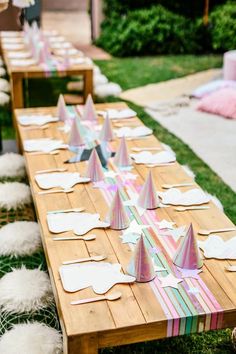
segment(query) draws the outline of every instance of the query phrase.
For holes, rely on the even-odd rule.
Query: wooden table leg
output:
[[[23,77],[17,75],[12,74],[11,79],[12,100],[12,105],[13,109],[19,108],[23,108],[24,107],[23,88]]]
[[[11,76],[11,86],[12,100],[13,120],[13,125],[15,129],[16,139],[17,147],[19,152],[22,153],[22,145],[20,141],[19,136],[16,120],[15,121],[14,109],[18,108],[22,108],[24,107],[23,88],[23,78],[20,76],[15,76],[13,73]]]
[[[86,70],[85,74],[84,75],[84,103],[86,100],[88,95],[91,94],[93,97],[93,71],[92,69],[90,70]]]
[[[64,348],[63,353],[66,354],[98,354],[98,344],[96,332],[95,334],[69,337],[65,338],[63,342],[64,344]]]

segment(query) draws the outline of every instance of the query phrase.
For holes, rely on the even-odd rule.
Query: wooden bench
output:
[[[204,331],[236,326],[236,273],[226,272],[225,267],[229,265],[236,265],[235,261],[204,259],[203,271],[200,275],[199,280],[188,278],[178,285],[178,289],[170,288],[161,288],[158,277],[167,273],[158,273],[156,279],[149,283],[136,283],[129,285],[116,285],[113,289],[122,292],[122,299],[112,302],[105,301],[77,306],[69,305],[72,300],[96,296],[90,287],[75,293],[67,293],[63,290],[58,271],[62,261],[106,253],[108,262],[121,264],[124,272],[132,254],[129,244],[121,244],[120,232],[109,229],[105,230],[99,229],[93,231],[98,236],[95,241],[86,242],[80,241],[65,241],[57,242],[53,241],[46,222],[46,215],[49,210],[72,208],[83,206],[89,212],[99,212],[103,221],[107,214],[109,207],[101,189],[93,188],[92,183],[75,186],[75,192],[68,194],[37,195],[40,190],[34,179],[37,170],[61,167],[66,159],[73,155],[67,150],[61,150],[58,155],[46,155],[34,156],[29,153],[24,153],[28,175],[39,224],[41,228],[41,235],[62,329],[64,342],[64,353],[75,354],[95,354],[101,348],[139,342]],[[218,209],[210,202],[210,209],[206,210],[179,212],[175,211],[173,207],[156,209],[154,212],[160,220],[165,219],[176,222],[177,226],[186,225],[192,222],[196,233],[200,228],[208,229],[233,226],[232,222]],[[153,173],[157,189],[161,190],[162,183],[175,183],[192,180],[185,173],[180,165],[176,162],[171,166],[165,166],[153,168]],[[177,244],[167,236],[161,236],[153,232],[149,238],[150,245],[159,249],[154,259],[170,269],[175,269],[169,255],[171,247],[176,248]],[[49,137],[60,138],[67,142],[67,136],[57,128],[62,123],[52,123],[47,130],[28,130],[17,124],[20,139]],[[128,147],[160,146],[160,142],[152,135],[143,139],[128,141]],[[15,110],[15,116],[16,122],[19,115],[37,113],[55,114],[56,107],[52,108],[41,108],[19,109]],[[136,182],[143,184],[149,169],[143,165],[134,165],[132,172],[138,175]],[[83,174],[86,167],[85,161],[73,164],[67,164],[68,172],[78,171]],[[125,103],[97,104],[97,109],[126,107]],[[236,232],[230,232],[220,234],[226,240],[233,236]],[[118,139],[110,144],[117,149]],[[207,239],[198,235],[198,239]],[[69,231],[62,235],[70,235]],[[135,122],[139,123],[138,117]]]

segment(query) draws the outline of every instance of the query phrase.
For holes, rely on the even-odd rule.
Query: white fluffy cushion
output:
[[[31,201],[31,194],[29,186],[23,183],[15,182],[11,182],[13,183],[1,183],[0,186],[0,208],[4,208],[8,210],[13,209],[11,208],[16,209],[25,205],[25,204],[29,204]]]
[[[122,92],[121,88],[118,84],[110,82],[109,83],[100,85],[97,85],[95,88],[95,94],[99,97],[103,97],[101,98],[108,96],[117,96]]]
[[[0,78],[0,91],[9,92],[10,90],[10,85],[8,81],[6,79]]]
[[[30,270],[23,267],[19,269],[13,269],[13,271],[6,274],[0,279],[0,304],[1,310],[10,313],[19,313],[35,311],[39,310],[48,306],[52,303],[53,299],[51,284],[48,276],[46,272],[36,269]]]
[[[6,74],[6,70],[2,67],[0,67],[0,77],[7,75]]]
[[[0,177],[23,177],[25,174],[25,161],[23,156],[19,154],[13,153],[7,153],[1,156],[0,157]]]
[[[93,78],[94,82],[94,85],[95,87],[99,85],[106,84],[108,83],[108,80],[106,76],[102,74],[94,74]]]
[[[6,332],[0,339],[0,353],[3,354],[62,354],[62,338],[60,333],[56,330],[50,327],[38,322],[32,322],[34,323],[21,324],[15,325],[11,330]]]
[[[41,249],[41,242],[39,226],[36,222],[20,221],[15,221],[17,222],[10,223],[4,226],[0,230],[0,256],[13,256],[17,257],[18,256],[31,255],[40,249]]]
[[[10,99],[10,96],[4,92],[0,92],[0,106],[3,106],[9,103]]]

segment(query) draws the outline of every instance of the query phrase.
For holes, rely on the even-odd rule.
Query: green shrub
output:
[[[202,49],[198,42],[198,33],[195,22],[188,19],[182,16],[174,14],[160,5],[156,5],[148,9],[142,9],[131,11],[122,16],[115,14],[105,19],[102,25],[102,31],[100,37],[96,43],[112,54],[118,56],[126,56],[167,53],[168,54],[191,53],[196,52]]]
[[[203,16],[204,8],[204,1],[202,0],[142,0],[103,0],[104,6],[104,12],[106,17],[110,17],[115,13],[120,15],[125,14],[129,11],[133,11],[133,10],[145,8],[149,8],[154,5],[162,5],[167,9],[177,14],[179,14],[189,18],[195,18]],[[210,12],[215,6],[227,2],[224,0],[211,0],[209,3]]]
[[[230,1],[225,4],[217,7],[215,9],[210,16],[211,28],[212,46],[214,50],[221,51],[225,51],[233,49],[236,49],[236,1]]]

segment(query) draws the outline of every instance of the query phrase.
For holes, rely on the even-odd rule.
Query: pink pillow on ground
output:
[[[203,111],[214,114],[220,115],[227,118],[236,119],[236,90],[228,88],[224,89],[222,89],[215,92],[201,99],[200,103],[198,104],[197,109]]]

